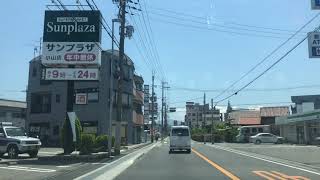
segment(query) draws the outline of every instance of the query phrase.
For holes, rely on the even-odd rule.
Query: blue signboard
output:
[[[320,33],[318,32],[311,32],[310,34],[309,32],[308,39],[309,53],[309,57],[312,58],[320,58]]]
[[[311,3],[312,9],[320,9],[320,0],[311,0]]]

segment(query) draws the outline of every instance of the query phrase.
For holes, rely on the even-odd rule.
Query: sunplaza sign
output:
[[[78,65],[76,64],[85,65],[89,64],[92,65],[99,65],[101,60],[101,52],[100,48],[101,38],[101,16],[100,11],[46,11],[45,16],[43,36],[42,59],[42,64],[49,66],[52,65],[67,64]]]

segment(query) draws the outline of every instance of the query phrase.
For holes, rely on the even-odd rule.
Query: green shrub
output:
[[[81,143],[80,150],[80,154],[91,154],[93,151],[95,140],[95,136],[92,134],[82,134],[81,137]]]
[[[75,149],[75,145],[73,141],[71,125],[69,119],[66,119],[62,128],[61,132],[60,141],[61,139],[61,144],[64,150],[64,154],[68,154],[72,153]],[[82,129],[81,124],[79,119],[77,118],[75,123],[76,131],[76,141],[77,149],[81,148],[80,147],[81,141],[81,135]]]
[[[106,135],[100,135],[96,137],[95,144],[95,148],[99,150],[97,151],[106,151],[108,148],[108,136]]]

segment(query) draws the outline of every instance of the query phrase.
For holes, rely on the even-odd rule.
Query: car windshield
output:
[[[20,171],[15,179],[113,179],[121,180],[170,179],[230,179],[234,180],[279,179],[320,179],[320,0],[0,0],[0,40],[0,129],[0,156],[17,158],[17,167],[0,167],[0,179],[10,179],[15,172]],[[29,154],[33,157],[39,151],[39,158],[26,163],[16,157],[16,153]],[[17,147],[6,142],[10,140],[15,141]],[[111,175],[100,177],[104,173]],[[27,136],[23,137],[25,129]]]
[[[25,132],[24,129],[20,128],[5,128],[5,130],[8,136],[25,136]]]
[[[176,128],[172,130],[172,136],[189,136],[189,132],[188,129],[182,128]]]

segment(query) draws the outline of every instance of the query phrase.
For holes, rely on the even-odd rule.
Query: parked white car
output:
[[[282,137],[277,136],[270,133],[260,133],[254,136],[250,136],[250,137],[249,141],[256,144],[265,143],[274,143],[279,144],[283,143],[284,138]]]

